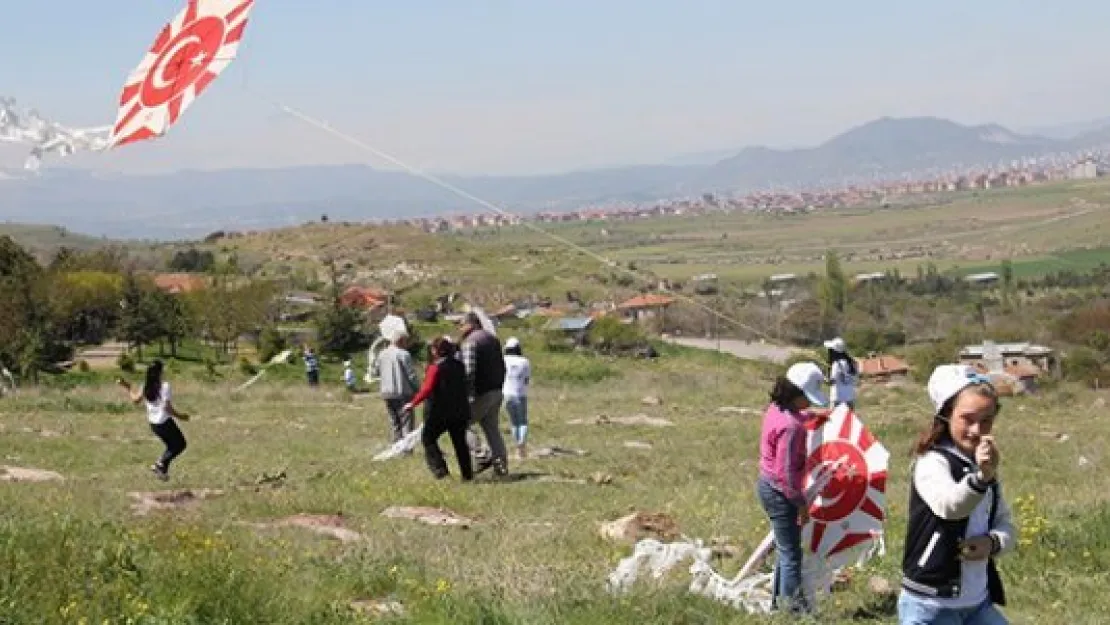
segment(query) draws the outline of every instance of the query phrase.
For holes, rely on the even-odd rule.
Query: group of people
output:
[[[420,435],[428,466],[434,477],[442,479],[450,474],[438,441],[445,433],[449,435],[458,461],[461,477],[465,482],[473,479],[474,475],[492,467],[496,476],[508,476],[508,451],[500,429],[500,414],[503,404],[508,411],[518,459],[525,458],[528,427],[528,390],[531,380],[531,366],[518,339],[510,338],[503,347],[496,335],[484,329],[476,313],[468,313],[463,320],[457,340],[445,336],[436,338],[428,347],[428,363],[422,385],[418,381],[412,358],[407,348],[408,333],[397,329],[390,338],[390,345],[379,354],[373,365],[389,418],[394,442],[398,442],[414,430],[413,412],[421,405],[425,406],[423,427]],[[485,435],[486,445],[482,446],[472,428],[476,424]]]
[[[897,606],[900,625],[1004,625],[1009,622],[998,607],[1006,604],[1004,589],[994,561],[1017,543],[1010,507],[1002,494],[998,475],[1000,455],[991,430],[1001,408],[999,397],[989,379],[966,365],[937,366],[927,383],[927,392],[934,411],[913,447],[907,534],[903,553],[901,591]],[[802,585],[802,528],[809,520],[809,502],[803,489],[805,480],[807,421],[828,414],[830,406],[855,403],[858,367],[840,338],[824,343],[829,350],[828,376],[815,362],[793,364],[774,384],[762,424],[757,495],[771,523],[777,557],[773,586],[774,608],[796,613],[812,612]],[[824,390],[825,382],[831,383],[831,400]]]
[[[900,625],[1004,625],[1009,622],[998,608],[1007,602],[995,560],[1017,544],[1011,509],[1000,489],[998,447],[991,432],[1002,405],[990,380],[964,365],[941,365],[933,371],[926,388],[934,411],[912,449],[912,474],[898,611]],[[503,402],[509,413],[519,458],[524,458],[528,424],[527,392],[532,369],[516,338],[507,340],[504,352],[496,335],[483,329],[477,314],[466,315],[457,341],[444,335],[431,342],[423,384],[419,382],[407,344],[408,334],[399,331],[375,362],[395,442],[413,431],[414,408],[426,405],[421,439],[428,467],[437,479],[450,474],[438,440],[446,433],[450,437],[464,482],[489,466],[501,477],[508,473],[507,450],[499,428],[499,413]],[[829,350],[829,370],[809,361],[795,364],[775,381],[761,427],[757,496],[771,523],[777,555],[773,588],[774,608],[797,613],[812,612],[802,586],[802,528],[809,520],[809,502],[804,491],[808,420],[827,414],[834,404],[856,404],[859,367],[840,338],[824,343]],[[186,449],[186,440],[174,419],[188,420],[189,416],[173,407],[169,383],[163,379],[163,363],[155,360],[147,370],[141,390],[119,379],[132,402],[145,404],[148,423],[166,449],[150,469],[160,479],[167,480],[170,464]],[[482,449],[470,427],[477,423],[485,434],[489,449]]]

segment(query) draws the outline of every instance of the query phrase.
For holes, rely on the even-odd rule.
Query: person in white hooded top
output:
[[[520,341],[512,336],[505,344],[505,353],[504,357],[506,373],[503,389],[506,409],[509,414],[513,437],[517,447],[517,459],[523,459],[526,455],[526,444],[528,429],[528,406],[527,391],[531,378],[531,369],[529,360],[523,355]]]

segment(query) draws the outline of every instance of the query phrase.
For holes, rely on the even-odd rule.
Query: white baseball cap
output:
[[[927,392],[934,406],[935,411],[938,415],[946,403],[968,386],[975,384],[991,383],[989,378],[981,374],[973,368],[966,365],[949,364],[938,366],[932,373],[927,384]]]
[[[825,348],[839,352],[847,352],[847,346],[845,340],[839,337],[823,342]]]
[[[821,407],[827,406],[829,402],[823,388],[825,381],[824,373],[818,365],[812,362],[801,362],[793,365],[787,370],[785,377],[803,392],[811,404]]]
[[[510,337],[505,344],[505,349],[510,349],[519,348],[521,344],[518,338],[514,337]]]

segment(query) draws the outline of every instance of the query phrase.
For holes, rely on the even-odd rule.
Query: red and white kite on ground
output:
[[[111,148],[164,135],[167,130],[193,102],[235,58],[254,0],[190,0],[185,8],[164,27],[144,59],[130,74],[120,97],[120,109],[109,140]]]
[[[833,410],[829,416],[808,422],[805,490],[810,504],[810,520],[803,529],[803,590],[813,605],[830,589],[838,569],[860,564],[884,552],[883,525],[885,514],[885,494],[889,452],[875,438],[852,410],[842,405]],[[683,560],[693,558],[689,591],[755,613],[770,612],[773,575],[757,572],[773,548],[773,534],[769,533],[735,577],[725,578],[711,566],[712,550],[699,541],[687,540],[666,544],[648,538],[639,542],[632,556],[624,559],[610,575],[609,584],[612,591],[624,591],[632,586],[644,565],[650,565],[657,580]]]
[[[811,522],[803,529],[803,539],[810,553],[824,560],[834,562],[834,567],[842,566],[841,555],[882,535],[884,517],[885,493],[889,453],[874,437],[853,411],[841,404],[826,418],[808,423],[808,455],[805,467],[805,489],[816,489],[810,508]]]

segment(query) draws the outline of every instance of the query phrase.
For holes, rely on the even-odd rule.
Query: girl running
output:
[[[132,402],[136,404],[145,403],[148,421],[153,432],[165,445],[165,450],[160,459],[150,467],[152,471],[160,480],[168,481],[168,472],[171,462],[185,451],[186,447],[185,437],[175,422],[175,418],[185,421],[189,420],[189,415],[176,410],[171,401],[170,384],[163,380],[163,362],[155,359],[147,369],[143,387],[139,390],[132,390],[131,386],[125,379],[119,378],[117,383],[127,391]]]

